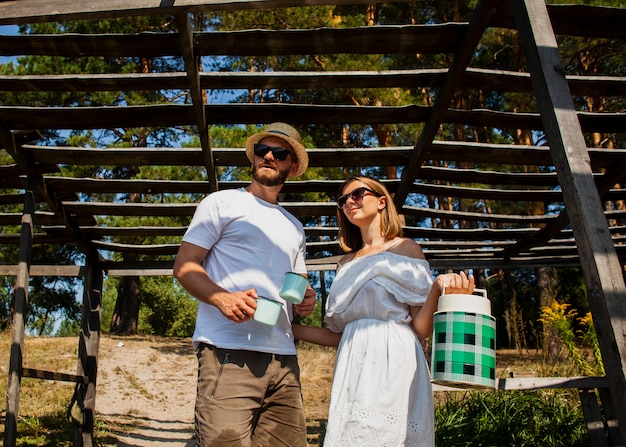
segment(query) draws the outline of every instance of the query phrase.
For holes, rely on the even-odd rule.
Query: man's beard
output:
[[[265,186],[278,186],[284,184],[287,180],[290,168],[281,171],[281,170],[275,167],[276,171],[263,170],[259,171],[259,166],[263,166],[263,162],[259,165],[253,166],[253,178],[259,183]]]

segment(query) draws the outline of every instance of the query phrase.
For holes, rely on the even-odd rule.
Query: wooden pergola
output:
[[[626,77],[564,75],[556,36],[565,35],[626,40],[626,9],[569,5],[547,5],[541,0],[480,0],[469,22],[329,29],[260,30],[205,32],[193,30],[192,15],[203,12],[369,3],[362,0],[321,1],[171,0],[7,0],[0,2],[0,25],[8,25],[152,15],[175,17],[177,32],[103,35],[94,34],[0,35],[0,56],[44,55],[68,57],[176,57],[184,61],[185,72],[160,73],[0,76],[0,90],[69,92],[155,90],[179,90],[187,93],[189,102],[108,107],[39,107],[0,104],[0,144],[15,161],[0,168],[0,225],[21,225],[21,235],[0,234],[0,244],[19,244],[21,256],[15,265],[0,265],[0,275],[16,275],[16,302],[6,414],[4,446],[16,445],[20,378],[46,376],[46,372],[24,369],[21,364],[29,276],[80,276],[85,279],[83,327],[79,342],[78,374],[65,379],[80,383],[85,419],[76,436],[76,445],[92,445],[100,323],[100,299],[104,275],[168,275],[185,226],[100,226],[98,216],[172,216],[190,219],[197,204],[89,202],[80,199],[96,193],[178,194],[211,192],[244,184],[218,179],[217,168],[250,166],[242,148],[211,148],[208,129],[216,125],[257,124],[284,121],[304,130],[306,125],[424,123],[413,146],[369,148],[310,148],[310,167],[401,166],[401,179],[385,181],[403,215],[466,223],[452,228],[405,227],[405,235],[419,240],[433,269],[502,268],[581,265],[584,274],[607,377],[592,382],[570,380],[567,385],[579,389],[594,446],[626,444],[626,292],[624,281],[626,210],[604,209],[604,202],[626,201],[626,189],[614,187],[626,183],[626,149],[587,148],[586,133],[626,133],[626,113],[619,111],[598,113],[577,111],[572,96],[626,97]],[[353,53],[383,54],[390,53],[452,54],[454,60],[448,69],[333,72],[200,72],[200,58],[208,56],[267,56]],[[260,104],[206,103],[203,90],[292,88],[296,89],[393,88],[419,86],[436,91],[433,106],[411,105],[399,107],[268,103]],[[196,126],[201,148],[143,148],[121,149],[40,146],[33,144],[43,130],[160,127]],[[63,177],[57,174],[63,164],[126,166],[194,166],[206,170],[208,181],[100,179]],[[527,58],[527,73],[468,67],[470,60],[488,27],[517,30]],[[500,145],[437,140],[441,124],[543,131],[549,146]],[[497,214],[417,207],[409,199],[418,195],[461,199],[542,202],[559,211],[538,215]],[[283,206],[295,215],[332,223],[336,208],[333,202],[304,202],[296,197],[312,191],[334,196],[343,179],[290,181],[285,185]],[[534,94],[538,110],[519,111],[454,109],[452,100],[457,91],[488,90]],[[331,270],[340,251],[333,226],[306,227],[308,262],[309,270]],[[84,266],[31,266],[30,255],[33,245],[48,244],[78,244],[87,259]],[[487,166],[537,166],[554,168],[536,173],[461,168],[466,161]],[[159,245],[135,245],[110,242],[116,236],[162,236],[173,243]],[[104,253],[133,253],[156,257],[170,256],[171,261],[114,262]],[[5,212],[17,204],[25,205],[21,213]],[[600,415],[593,388],[599,391],[602,411]],[[450,167],[436,167],[434,161],[445,161]],[[502,388],[522,387],[500,381]],[[440,180],[440,184],[425,183],[420,180]]]

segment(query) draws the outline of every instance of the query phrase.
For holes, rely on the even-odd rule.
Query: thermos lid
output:
[[[490,301],[487,297],[487,293],[485,289],[475,289],[473,293],[481,293],[482,296],[467,294],[445,294],[445,287],[439,299],[438,306],[438,312],[463,312],[487,315],[491,315],[491,305]]]

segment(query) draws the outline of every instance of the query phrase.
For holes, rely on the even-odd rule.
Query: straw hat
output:
[[[294,176],[299,176],[303,174],[308,165],[308,155],[306,149],[303,145],[301,136],[295,128],[287,124],[279,122],[275,122],[266,126],[264,131],[250,136],[246,142],[246,153],[248,158],[252,163],[254,160],[254,145],[260,142],[263,138],[270,137],[278,137],[288,143],[295,152],[298,164],[298,169]]]

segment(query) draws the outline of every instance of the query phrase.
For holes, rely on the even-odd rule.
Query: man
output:
[[[302,224],[277,203],[278,195],[287,178],[301,175],[307,168],[308,156],[298,132],[286,123],[272,123],[263,132],[252,135],[246,140],[246,153],[252,164],[253,178],[248,187],[212,193],[200,203],[180,246],[174,265],[174,275],[187,291],[200,301],[193,341],[199,361],[195,419],[198,446],[306,447],[306,426],[301,395],[299,369],[291,326],[293,310],[305,317],[315,308],[316,292],[308,285],[304,300],[298,306],[283,302],[283,311],[275,327],[253,320],[257,297],[264,296],[280,300],[279,292],[286,272],[291,271],[305,275],[305,239]]]

